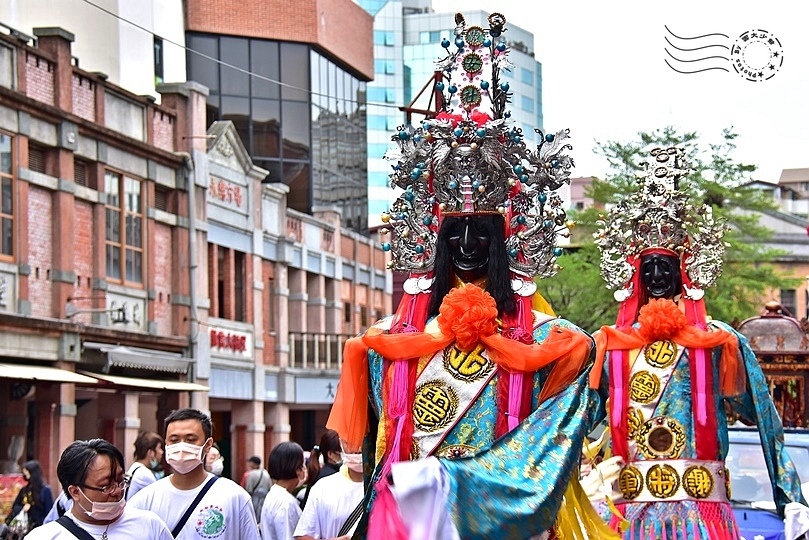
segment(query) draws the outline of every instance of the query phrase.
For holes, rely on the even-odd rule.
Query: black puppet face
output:
[[[448,224],[449,227],[446,231],[452,264],[458,276],[468,280],[479,278],[486,274],[488,265],[492,231],[490,222],[469,217],[462,217]]]
[[[681,292],[681,277],[679,265],[679,258],[673,255],[657,254],[651,254],[642,256],[640,272],[642,284],[644,285],[649,298],[664,298],[671,299]]]

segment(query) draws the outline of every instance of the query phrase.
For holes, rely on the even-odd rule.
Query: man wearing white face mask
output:
[[[166,418],[165,458],[174,473],[142,489],[129,503],[135,507],[154,512],[172,529],[172,534],[179,540],[195,540],[201,538],[215,538],[219,540],[260,540],[259,534],[250,497],[238,484],[226,478],[217,477],[204,469],[205,458],[213,443],[211,419],[205,414],[195,409],[181,409],[173,412]]]
[[[295,540],[333,539],[338,540],[349,540],[358,522],[359,514],[354,515],[364,496],[362,454],[356,449],[346,447],[345,441],[340,441],[343,448],[342,459],[343,464],[339,472],[323,478],[313,486],[306,505],[294,533]]]
[[[171,533],[163,522],[152,513],[127,506],[124,494],[127,483],[124,474],[124,458],[120,451],[110,443],[100,438],[87,441],[76,441],[65,449],[57,466],[57,475],[64,492],[73,502],[72,508],[57,520],[45,524],[29,533],[25,538],[35,540],[91,540],[114,540],[120,538],[146,538],[158,540],[172,540]]]

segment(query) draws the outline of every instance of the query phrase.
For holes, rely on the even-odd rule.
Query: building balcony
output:
[[[342,367],[344,345],[347,339],[354,336],[351,334],[311,333],[289,332],[289,367],[294,368],[312,370],[325,370],[340,371]]]

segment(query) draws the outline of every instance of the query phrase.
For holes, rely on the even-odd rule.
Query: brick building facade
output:
[[[36,29],[36,47],[10,36],[0,36],[0,357],[0,409],[7,412],[0,421],[0,449],[12,448],[12,455],[0,455],[0,473],[13,470],[22,459],[38,458],[52,484],[60,450],[76,438],[104,437],[116,444],[129,458],[138,429],[162,431],[162,418],[173,408],[189,405],[211,411],[216,427],[215,436],[227,458],[226,472],[239,479],[247,456],[266,455],[273,444],[290,438],[311,445],[324,425],[339,375],[343,339],[362,330],[391,309],[391,280],[385,269],[385,255],[374,240],[343,229],[338,209],[319,208],[311,215],[287,209],[287,185],[263,182],[267,172],[253,164],[230,121],[206,126],[206,88],[194,82],[160,85],[161,104],[108,83],[104,75],[81,70],[71,62],[72,34],[59,28]]]

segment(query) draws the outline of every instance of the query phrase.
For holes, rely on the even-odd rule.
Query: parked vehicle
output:
[[[729,432],[729,448],[726,460],[726,465],[730,472],[731,484],[731,500],[742,537],[747,540],[752,540],[758,536],[766,540],[784,540],[784,524],[775,511],[772,489],[767,468],[765,463],[758,431],[754,428],[742,427],[730,427]],[[788,452],[798,471],[806,497],[809,486],[809,430],[801,429],[785,429],[785,442]]]

